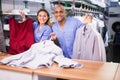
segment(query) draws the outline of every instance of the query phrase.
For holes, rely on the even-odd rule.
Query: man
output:
[[[57,39],[59,43],[59,45],[62,49],[63,51],[63,55],[68,58],[71,58],[72,57],[73,47],[75,37],[76,31],[78,28],[82,26],[82,23],[78,20],[75,18],[70,17],[66,18],[66,12],[63,6],[61,5],[57,5],[54,10],[54,15],[57,21],[57,22],[54,23],[52,27],[53,31],[52,35],[51,33],[51,38],[52,40],[56,40]]]

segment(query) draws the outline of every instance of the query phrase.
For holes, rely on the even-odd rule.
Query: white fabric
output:
[[[79,68],[83,66],[82,64],[77,64],[79,63],[75,62],[68,58],[60,57],[62,56],[58,56],[54,58],[54,61],[60,64],[57,65],[62,68]]]
[[[79,20],[83,23],[84,17],[82,16],[74,16],[74,18],[77,18]]]
[[[94,18],[92,20],[92,28],[97,31],[99,31],[97,29],[98,25],[98,21]]]
[[[71,67],[72,64],[74,67],[78,67],[82,66],[78,64],[80,63],[78,63],[66,58],[64,58],[63,54],[62,49],[58,47],[58,46],[54,44],[55,43],[49,40],[45,40],[47,41],[43,41],[38,43],[33,44],[30,49],[22,53],[15,55],[5,58],[4,59],[0,61],[1,64],[6,64],[10,66],[19,67],[25,67],[34,69],[39,68],[46,67],[50,67],[54,61],[54,58],[56,62],[58,62],[58,64],[62,66],[63,65],[67,65],[64,67],[68,66],[66,67]],[[72,63],[69,63],[69,66],[67,62],[65,63],[64,61],[64,64],[61,64],[63,59],[68,60],[69,60],[69,62],[71,61]],[[60,56],[62,59],[62,60],[59,58]],[[59,61],[57,61],[58,59]]]
[[[86,25],[86,27],[79,28],[76,33],[76,36],[74,44],[73,53],[73,57],[71,58],[78,59],[88,60],[101,61],[106,61],[106,58],[105,47],[101,36],[95,29],[94,30],[92,25],[94,24],[90,24]]]
[[[108,34],[108,30],[105,35],[105,40],[106,38],[105,43],[105,47],[109,46],[108,45],[108,41],[109,37]]]

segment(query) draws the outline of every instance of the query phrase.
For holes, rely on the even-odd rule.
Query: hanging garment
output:
[[[33,27],[33,23],[32,19],[28,19],[25,21],[21,23],[20,23],[16,20],[14,18],[10,18],[9,20],[10,30],[10,44],[9,53],[12,54],[18,54],[25,51],[29,49],[30,47],[34,42],[34,36]]]
[[[75,41],[74,43],[73,54],[72,58],[79,59],[87,60],[102,61],[106,61],[106,57],[105,48],[101,35],[94,29],[93,29],[91,24],[87,24],[87,25],[83,27],[78,29],[76,35]]]
[[[45,67],[51,67],[51,66],[53,62],[57,62],[59,67],[64,68],[81,68],[82,66],[82,64],[80,64],[77,62],[70,60],[72,59],[67,58],[66,59],[63,55],[62,49],[60,48],[56,45],[55,44],[54,42],[49,40],[44,40],[46,41],[43,41],[36,43],[31,46],[31,48],[26,51],[19,54],[15,55],[5,58],[4,59],[0,61],[1,64],[5,64],[10,66],[19,67],[25,67],[33,69]]]

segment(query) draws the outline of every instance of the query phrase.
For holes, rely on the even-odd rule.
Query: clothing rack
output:
[[[54,9],[55,5],[61,4],[62,5],[63,5],[68,13],[68,17],[70,14],[70,16],[74,16],[81,15],[82,12],[82,14],[85,13],[92,13],[99,14],[103,12],[103,8],[100,7],[100,6],[93,4],[88,0],[54,0],[50,1],[51,5],[51,9]]]

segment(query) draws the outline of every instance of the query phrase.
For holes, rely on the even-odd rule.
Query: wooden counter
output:
[[[37,76],[47,76],[51,77],[60,78],[74,80],[114,80],[115,74],[117,70],[118,64],[119,63],[109,63],[105,62],[107,63],[102,62],[98,62],[83,60],[77,60],[78,62],[84,65],[82,68],[76,69],[77,68],[73,69],[66,69],[58,68],[57,64],[54,64],[51,68],[47,68],[37,69],[34,71],[34,75]],[[34,80],[38,80],[36,79],[38,78],[34,79]]]
[[[59,68],[57,64],[55,62],[54,65],[52,67],[48,68],[33,69],[23,68],[17,68],[5,65],[0,65],[0,80],[19,80],[17,79],[22,80],[57,80],[54,78],[60,78],[72,80],[120,80],[119,73],[120,75],[120,64],[116,63],[100,62],[93,61],[81,60],[74,60],[76,61],[84,65],[83,66],[82,68],[71,68],[67,69]],[[2,59],[8,56],[12,56],[8,54],[3,55],[5,56],[0,56],[0,59]],[[45,78],[43,79],[42,76],[47,78]],[[51,79],[49,78],[50,76],[51,78]]]
[[[0,52],[0,60],[6,57],[11,56],[10,54],[4,52]]]
[[[5,65],[0,64],[0,69],[12,71],[20,72],[25,73],[32,74],[33,70],[32,69],[24,68],[17,68]],[[12,56],[10,54],[4,53],[2,53],[4,54],[0,56],[0,60],[6,57]]]
[[[116,73],[115,80],[120,80],[120,63],[119,65]]]
[[[33,80],[33,76],[32,78],[33,74],[33,70],[32,69],[24,68],[18,68],[5,65],[0,64],[0,80],[19,80],[17,79],[22,80]],[[0,56],[0,60],[6,57],[11,56],[10,54],[5,54],[7,53],[3,54]]]

